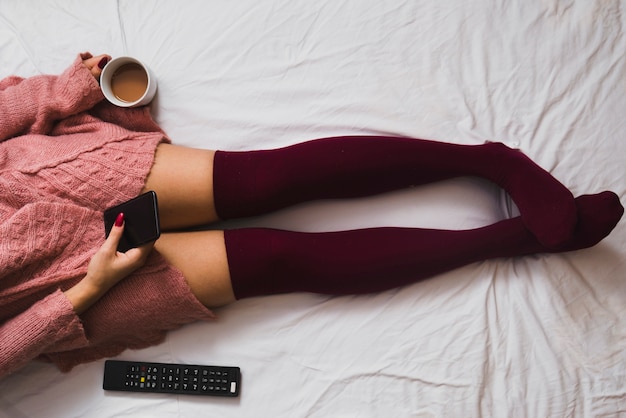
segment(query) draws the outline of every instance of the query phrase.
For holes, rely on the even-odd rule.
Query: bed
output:
[[[62,72],[80,51],[134,56],[145,61],[158,76],[158,93],[150,108],[154,117],[176,144],[203,148],[237,150],[274,148],[320,137],[354,134],[413,136],[469,145],[495,139],[522,150],[579,195],[611,189],[626,203],[626,47],[624,3],[618,0],[569,1],[559,0],[446,0],[328,0],[207,1],[141,0],[81,2],[21,0],[0,2],[0,77]],[[479,262],[416,284],[374,295],[343,297],[296,294],[247,299],[217,311],[219,321],[192,324],[169,334],[164,343],[143,350],[123,352],[118,359],[240,366],[242,373],[241,397],[234,399],[106,392],[101,389],[104,360],[79,366],[66,375],[45,363],[34,362],[0,382],[0,417],[459,417],[626,417],[626,221],[622,220],[610,236],[595,247],[583,251]],[[227,228],[254,225],[306,231],[324,231],[386,225],[463,229],[485,225],[517,214],[509,197],[495,186],[475,178],[463,178],[357,200],[312,202],[266,216],[220,225]]]

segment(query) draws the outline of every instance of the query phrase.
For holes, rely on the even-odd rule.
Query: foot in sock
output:
[[[484,145],[492,155],[491,159],[498,162],[497,166],[503,168],[498,172],[490,172],[488,178],[493,181],[508,192],[519,208],[522,220],[527,228],[534,234],[541,244],[549,248],[557,248],[571,239],[576,225],[577,215],[577,210],[572,193],[562,184],[551,175],[536,164],[521,152],[507,147],[503,144],[490,142]]]
[[[551,253],[571,251],[592,247],[598,243],[607,236],[615,227],[624,213],[624,209],[620,202],[619,198],[614,192],[606,191],[601,193],[592,195],[582,195],[575,199],[578,213],[578,220],[573,237],[567,242],[555,248],[546,248],[544,252],[553,252]]]

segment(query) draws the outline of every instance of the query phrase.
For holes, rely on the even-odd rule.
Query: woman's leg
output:
[[[174,233],[164,233],[155,244],[155,249],[171,264],[181,270],[192,291],[201,303],[210,308],[226,305],[235,301],[231,283],[224,241],[223,231],[200,231],[198,232]]]
[[[155,248],[171,263],[182,271],[196,297],[208,307],[222,306],[241,298],[289,292],[311,292],[335,295],[370,293],[405,285],[475,262],[498,257],[509,257],[541,252],[571,251],[593,246],[610,233],[621,217],[624,210],[617,196],[609,191],[595,195],[583,196],[576,199],[579,219],[573,239],[557,249],[547,249],[526,229],[520,217],[506,220],[486,227],[464,231],[405,228],[380,228],[324,233],[305,233],[256,228],[221,231],[205,231],[186,233],[165,233],[157,242]]]
[[[167,144],[160,144],[157,149],[154,164],[144,186],[144,191],[153,190],[157,193],[161,225],[163,231],[172,230],[211,223],[218,219],[215,211],[213,197],[213,169],[214,151],[189,148]]]
[[[362,136],[329,138],[305,142],[281,149],[243,152],[216,152],[214,163],[214,190],[217,215],[222,219],[256,215],[312,199],[340,198],[363,196],[461,176],[478,176],[492,181],[506,190],[519,207],[524,223],[542,243],[548,246],[557,246],[570,238],[576,224],[576,208],[572,194],[563,185],[520,152],[497,143],[470,146],[407,138]]]
[[[338,137],[311,141],[280,149],[243,152],[231,152],[194,149],[165,144],[158,146],[154,165],[146,181],[145,190],[153,190],[157,192],[163,230],[170,230],[209,223],[216,220],[256,215],[308,200],[364,196],[460,176],[479,176],[492,181],[507,190],[519,206],[523,222],[544,245],[554,247],[570,239],[576,220],[576,208],[571,193],[563,185],[521,153],[496,143],[473,146],[458,145],[417,139],[389,137]]]

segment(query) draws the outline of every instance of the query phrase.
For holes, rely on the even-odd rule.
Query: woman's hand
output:
[[[81,55],[83,60],[83,64],[88,68],[94,77],[98,80],[101,74],[102,70],[105,66],[111,59],[111,55],[102,54],[94,57],[89,53],[85,53]]]
[[[86,276],[75,286],[67,290],[65,294],[73,305],[75,311],[79,314],[83,312],[100,298],[112,287],[144,264],[152,249],[153,244],[131,249],[124,253],[118,252],[117,247],[122,236],[124,228],[123,214],[120,213],[106,241],[91,259]]]
[[[117,249],[119,242],[123,234],[124,226],[124,216],[121,212],[117,218],[108,238],[91,260],[88,269],[87,275],[85,278],[98,288],[108,290],[118,282],[129,275],[144,264],[152,248],[152,244],[137,248],[130,249],[125,253],[118,252]]]

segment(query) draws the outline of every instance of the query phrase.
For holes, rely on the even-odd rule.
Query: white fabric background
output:
[[[620,0],[483,0],[345,0],[189,1],[105,0],[81,2],[0,0],[0,76],[62,72],[80,51],[135,56],[147,62],[158,76],[159,90],[152,108],[156,119],[177,144],[206,148],[238,150],[278,147],[318,137],[347,134],[408,135],[471,145],[494,139],[521,149],[579,195],[612,189],[626,202],[626,124],[625,11]],[[125,359],[241,366],[244,378],[239,400],[110,393],[101,390],[103,361],[80,366],[65,376],[47,364],[35,363],[0,382],[0,417],[114,417],[118,416],[175,417],[626,417],[626,230],[623,219],[611,236],[593,249],[558,255],[544,255],[478,263],[405,288],[369,296],[333,298],[303,294],[247,299],[219,311],[219,322],[194,324],[170,334],[165,344],[120,355]],[[458,180],[354,201],[316,202],[236,225],[265,225],[306,231],[343,229],[381,225],[420,226],[459,229],[489,224],[515,212],[509,199],[495,187],[475,179]]]

